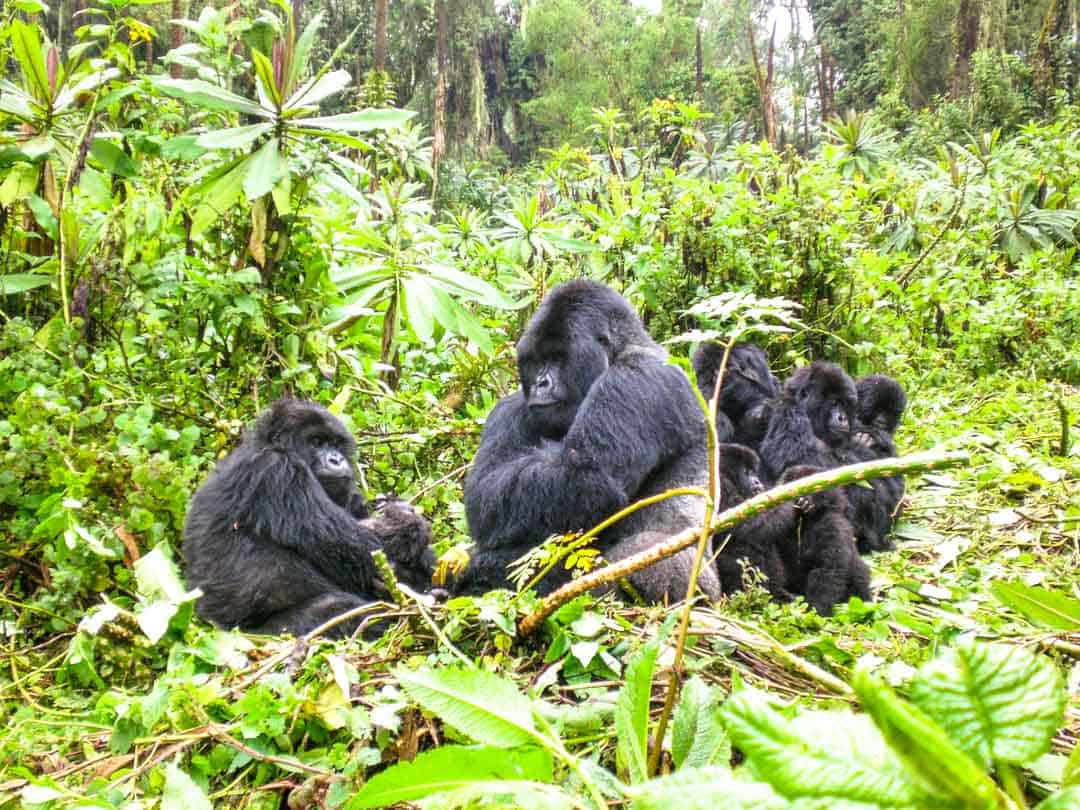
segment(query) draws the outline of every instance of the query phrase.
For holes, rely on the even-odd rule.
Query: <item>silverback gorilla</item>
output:
[[[667,363],[664,351],[650,338],[637,314],[620,295],[600,283],[578,279],[553,289],[533,316],[516,348],[521,389],[501,400],[489,415],[464,493],[468,525],[475,544],[470,563],[456,584],[458,592],[474,593],[508,585],[506,565],[542,543],[548,536],[590,528],[634,501],[679,486],[706,486],[707,468],[704,418],[686,374]],[[682,495],[639,510],[610,528],[600,538],[599,546],[607,559],[621,559],[703,519],[703,500]],[[640,596],[651,601],[684,598],[694,550],[690,549],[638,573],[629,581]],[[716,572],[707,566],[698,585],[711,598],[720,595]],[[544,593],[567,581],[567,572],[557,567],[539,585]]]
[[[355,485],[353,462],[355,442],[339,420],[316,403],[284,399],[275,402],[245,435],[240,445],[222,461],[194,495],[185,524],[183,549],[188,583],[204,591],[197,604],[198,615],[220,626],[254,632],[304,634],[337,614],[383,597],[385,592],[370,553],[383,548],[400,580],[418,590],[429,588],[435,560],[430,545],[430,524],[401,500],[384,501],[377,516],[369,516],[367,503]],[[335,627],[330,633],[340,636],[353,632],[358,620]]]

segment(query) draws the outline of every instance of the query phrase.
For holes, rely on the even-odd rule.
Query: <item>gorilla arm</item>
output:
[[[229,468],[214,475],[223,486],[216,488],[216,495],[225,506],[221,511],[232,515],[233,522],[260,542],[269,543],[288,549],[304,558],[329,580],[345,590],[357,594],[369,594],[378,577],[370,553],[378,547],[379,537],[331,499],[307,466],[274,449],[264,447],[252,456],[238,455],[237,461],[248,466],[247,475],[235,475]]]

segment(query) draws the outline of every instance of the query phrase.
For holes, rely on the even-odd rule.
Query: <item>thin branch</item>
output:
[[[707,530],[712,534],[729,528],[785,502],[831,488],[877,478],[946,468],[968,463],[971,455],[965,451],[940,452],[931,451],[898,458],[889,458],[835,468],[776,487],[747,500],[717,516]],[[533,634],[553,612],[577,596],[629,576],[698,542],[702,528],[690,527],[664,542],[572,581],[546,597],[535,612],[523,618],[519,625],[519,632],[525,636]]]

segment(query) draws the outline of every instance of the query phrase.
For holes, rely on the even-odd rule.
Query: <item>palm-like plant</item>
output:
[[[836,119],[824,125],[825,130],[839,150],[837,161],[841,172],[845,178],[870,179],[887,157],[889,141],[889,134],[875,126],[866,114],[849,110],[843,118]]]

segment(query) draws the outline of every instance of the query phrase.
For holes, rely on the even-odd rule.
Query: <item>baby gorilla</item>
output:
[[[185,525],[183,552],[188,583],[204,591],[197,604],[198,615],[224,628],[238,627],[249,632],[304,634],[332,617],[387,595],[370,554],[381,547],[402,580],[415,589],[427,589],[435,563],[429,523],[402,501],[389,500],[372,517],[353,477],[354,440],[338,419],[316,403],[284,399],[275,402],[245,435],[240,445],[219,463],[193,497]],[[361,622],[359,618],[331,629],[338,636],[350,634]]]
[[[808,603],[821,615],[831,615],[834,605],[847,601],[851,595],[870,602],[870,571],[856,549],[852,527],[845,516],[846,506],[844,493],[838,489],[829,489],[795,501],[796,522],[794,536],[781,547],[788,590],[803,595]],[[822,471],[817,467],[797,465],[785,471],[781,484]]]
[[[772,400],[779,395],[779,384],[769,367],[766,353],[754,344],[736,343],[731,350],[722,381],[717,413],[717,437],[720,442],[732,441],[756,449],[765,433],[770,417]],[[707,401],[712,397],[719,374],[725,347],[719,343],[702,343],[695,352],[691,360],[699,388]]]

